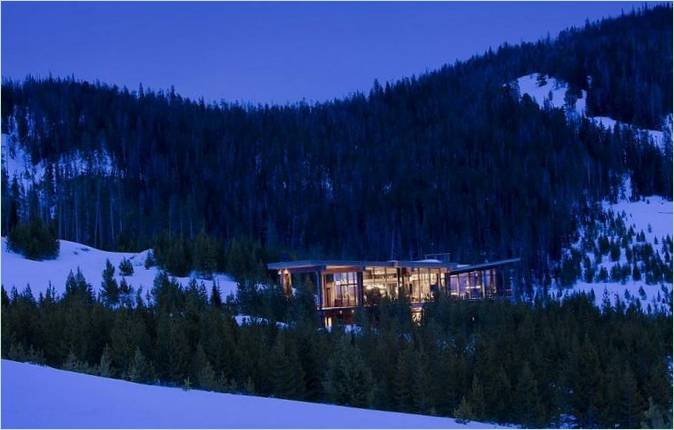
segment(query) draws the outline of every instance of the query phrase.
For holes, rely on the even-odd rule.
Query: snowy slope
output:
[[[6,170],[11,181],[15,176],[25,191],[33,185],[38,184],[44,177],[48,167],[44,161],[34,164],[32,158],[25,148],[16,138],[13,134],[1,134],[2,167]],[[120,173],[115,171],[111,157],[107,153],[100,151],[94,151],[85,156],[76,151],[68,154],[63,154],[53,166],[60,171],[62,177],[73,177],[83,173],[88,173],[108,176]]]
[[[661,239],[669,235],[671,238],[673,230],[672,218],[673,214],[673,206],[672,201],[669,201],[659,196],[650,196],[638,201],[632,201],[622,200],[617,203],[613,203],[603,202],[604,210],[611,210],[615,213],[624,213],[624,218],[628,226],[631,225],[637,231],[643,231],[646,237],[646,241],[652,243],[656,237]]]
[[[547,102],[554,108],[559,108],[566,109],[571,107],[566,105],[565,99],[568,86],[564,83],[546,75],[543,75],[540,81],[538,73],[533,73],[528,75],[520,77],[516,81],[519,88],[520,96],[527,94],[538,104],[542,106]],[[580,115],[584,115],[585,111],[585,91],[582,96],[575,105],[574,110]]]
[[[471,422],[463,425],[450,418],[446,418],[378,411],[251,396],[237,395],[145,385],[59,370],[28,364],[2,360],[2,427],[62,428],[245,428],[497,428],[493,425]]]
[[[108,259],[116,267],[115,274],[119,282],[122,278],[119,273],[118,267],[123,257],[129,259],[134,267],[133,275],[125,277],[126,281],[136,289],[141,286],[146,293],[152,288],[154,279],[159,270],[156,266],[146,269],[144,265],[148,250],[137,253],[102,251],[89,246],[70,241],[60,240],[60,247],[59,256],[52,260],[36,261],[27,259],[21,255],[8,250],[6,238],[2,238],[2,284],[8,292],[14,285],[20,292],[28,284],[36,297],[40,292],[45,293],[50,281],[58,293],[63,293],[65,289],[65,283],[70,271],[76,272],[78,267],[95,291],[99,290],[102,278],[102,272]],[[236,282],[224,274],[214,274],[214,279],[224,297],[230,294],[236,294],[237,288]],[[189,282],[190,277],[176,278],[184,286]],[[209,280],[203,280],[209,292],[213,281]]]
[[[659,196],[650,196],[637,201],[630,201],[631,192],[628,179],[623,186],[623,197],[617,203],[601,202],[604,213],[612,213],[622,218],[627,228],[632,227],[635,232],[644,232],[645,242],[651,244],[656,253],[661,254],[663,238],[673,238],[673,203]],[[635,302],[637,297],[645,311],[650,304],[651,309],[669,312],[667,298],[672,299],[672,281],[648,285],[643,279],[638,281],[631,279],[624,283],[616,282],[578,282],[570,289],[562,290],[561,297],[577,292],[594,293],[596,304],[600,306],[606,293],[613,304],[617,297],[626,302]],[[603,267],[609,270],[613,263],[608,256],[604,256],[598,267]],[[624,253],[622,252],[618,263],[625,265],[627,261]],[[593,262],[595,257],[592,253],[587,254]],[[559,291],[552,292],[559,295]]]
[[[586,116],[586,106],[587,94],[585,90],[581,91],[581,96],[571,105],[567,104],[565,100],[566,94],[568,87],[566,83],[544,74],[539,80],[540,73],[533,73],[521,77],[516,80],[520,95],[528,94],[538,105],[542,106],[547,103],[554,108],[564,109],[569,115],[582,116]],[[665,139],[667,135],[671,136],[672,122],[672,117],[670,114],[665,120],[664,128],[668,129],[669,133],[664,133],[663,130],[641,129],[605,116],[587,117],[599,126],[609,129],[613,129],[617,125],[621,127],[628,127],[660,147],[663,148]]]
[[[602,202],[603,211],[607,213],[611,212],[621,217],[628,229],[631,225],[635,232],[643,232],[646,237],[646,243],[650,243],[655,250],[659,250],[663,238],[672,236],[672,202],[657,196],[650,196],[638,201],[631,201],[631,187],[627,179],[618,203]],[[652,309],[665,309],[666,297],[672,296],[672,282],[649,286],[644,280],[637,281],[629,280],[624,283],[617,282],[577,282],[573,288],[561,290],[553,289],[551,293],[561,297],[577,292],[594,293],[596,304],[601,305],[605,292],[614,304],[617,297],[625,301],[635,301],[638,297],[644,309],[650,304]],[[566,83],[549,76],[534,73],[518,78],[516,82],[520,96],[528,95],[540,106],[548,105],[553,108],[564,109],[570,117],[586,116],[586,105],[587,93],[583,90],[578,98],[570,103],[565,99],[568,88]],[[661,148],[664,148],[664,139],[671,138],[672,118],[670,114],[664,121],[663,130],[640,129],[604,116],[587,117],[603,128],[628,127]],[[612,263],[607,255],[597,267],[610,270]],[[623,253],[619,262],[625,265],[626,259]],[[593,261],[595,256],[588,254]],[[657,237],[659,243],[654,243]]]
[[[44,166],[34,166],[28,153],[10,137],[5,134],[1,134],[1,141],[2,168],[5,168],[10,179],[16,177],[25,189],[31,184],[40,181],[44,175]]]

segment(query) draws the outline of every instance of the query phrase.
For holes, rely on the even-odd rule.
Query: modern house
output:
[[[414,309],[420,309],[425,302],[431,300],[434,292],[443,292],[458,299],[471,300],[511,296],[512,292],[512,265],[520,260],[516,258],[472,265],[445,262],[435,259],[404,261],[395,260],[385,261],[302,260],[271,263],[267,265],[268,269],[276,271],[281,285],[287,294],[291,294],[293,282],[311,281],[316,288],[317,306],[322,315],[324,325],[329,326],[337,319],[349,323],[356,307],[376,305],[383,297],[394,299],[404,295]]]

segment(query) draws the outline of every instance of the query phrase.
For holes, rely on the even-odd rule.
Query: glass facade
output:
[[[434,292],[444,290],[445,286],[445,276],[446,270],[435,268],[402,268],[403,289],[409,301],[413,303],[422,303],[431,299]]]
[[[395,300],[402,294],[411,304],[420,304],[431,300],[436,292],[443,292],[458,299],[466,300],[489,298],[509,295],[510,289],[501,271],[495,268],[459,273],[453,273],[446,268],[430,267],[390,267],[381,265],[360,267],[328,269],[320,273],[321,289],[320,308],[327,309],[351,308],[363,305],[375,305],[386,299]]]
[[[497,274],[495,269],[486,269],[488,270],[474,271],[465,273],[453,274],[449,275],[449,294],[453,297],[464,299],[476,299],[497,297],[499,289],[497,283]]]
[[[323,275],[323,308],[342,307],[354,307],[359,305],[358,294],[358,272],[339,272],[337,273],[327,274]]]
[[[384,298],[395,299],[398,295],[398,272],[396,268],[384,267],[366,267],[363,273],[363,284],[365,304],[374,304],[378,303]]]

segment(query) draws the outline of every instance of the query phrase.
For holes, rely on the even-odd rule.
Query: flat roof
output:
[[[452,272],[460,273],[476,270],[492,268],[497,266],[519,262],[519,258],[501,260],[470,265],[461,265],[451,262],[442,262],[435,260],[399,260],[379,261],[357,260],[300,260],[276,262],[267,264],[267,268],[271,270],[288,270],[305,271],[324,270],[329,267],[351,267],[362,270],[366,267],[389,267],[396,268],[400,267],[409,268],[445,268]]]
[[[469,272],[475,270],[480,270],[492,268],[503,265],[518,263],[520,260],[520,258],[513,258],[507,259],[494,261],[471,265],[462,265],[451,269],[451,273],[458,273]]]

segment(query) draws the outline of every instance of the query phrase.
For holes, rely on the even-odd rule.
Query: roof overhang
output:
[[[451,263],[435,261],[401,261],[397,260],[383,261],[332,260],[302,260],[275,262],[267,264],[267,269],[272,270],[287,271],[295,273],[300,273],[316,271],[353,269],[355,271],[361,271],[368,267],[412,268],[432,268],[445,269],[452,273],[459,273],[468,272],[476,270],[482,270],[519,262],[520,258],[515,258],[470,265],[460,265],[456,263]]]

